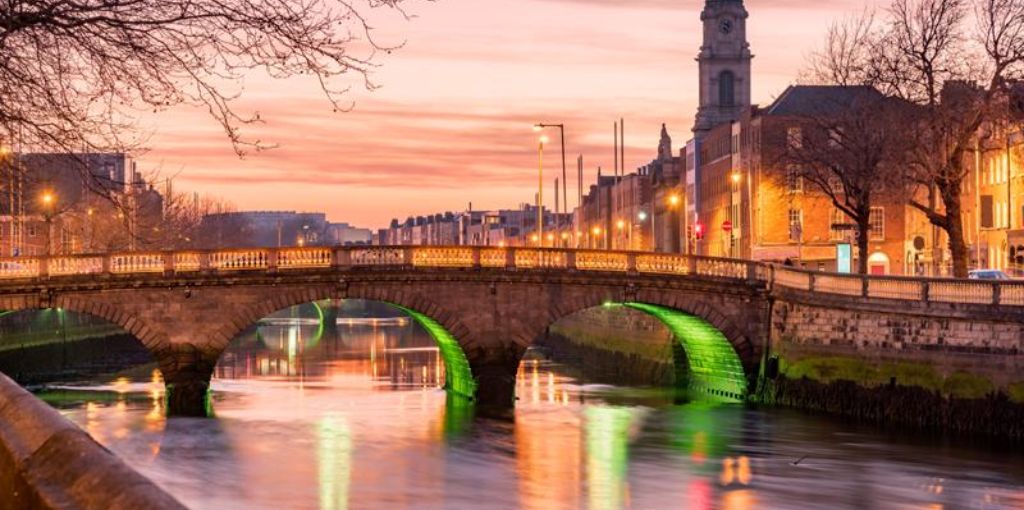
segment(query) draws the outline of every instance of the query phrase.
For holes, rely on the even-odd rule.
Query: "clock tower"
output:
[[[711,129],[719,124],[736,120],[751,101],[751,61],[753,57],[746,36],[746,22],[748,15],[742,0],[707,0],[701,16],[703,24],[703,44],[698,57],[699,67],[699,107],[693,131],[698,139]]]

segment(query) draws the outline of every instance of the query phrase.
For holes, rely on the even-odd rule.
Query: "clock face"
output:
[[[728,19],[724,19],[720,21],[719,27],[720,31],[724,34],[729,34],[733,28],[733,24],[732,20]]]

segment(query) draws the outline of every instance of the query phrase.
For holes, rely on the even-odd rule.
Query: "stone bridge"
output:
[[[576,312],[597,306],[624,305],[658,317],[681,342],[692,378],[703,391],[724,398],[746,398],[765,358],[782,344],[842,349],[925,349],[999,356],[1009,371],[1007,386],[1020,374],[1024,317],[1024,284],[998,284],[973,281],[876,278],[803,272],[753,262],[669,254],[552,249],[453,247],[306,248],[252,249],[0,259],[0,311],[58,308],[93,315],[117,324],[144,344],[158,362],[167,385],[168,413],[205,415],[210,377],[220,355],[237,334],[275,311],[316,300],[356,298],[390,303],[407,311],[438,340],[447,369],[447,388],[488,405],[510,405],[514,399],[515,375],[523,352],[554,322]],[[871,339],[859,334],[871,330]]]

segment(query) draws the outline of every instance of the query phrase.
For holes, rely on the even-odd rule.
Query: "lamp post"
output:
[[[538,160],[538,179],[537,210],[537,237],[543,244],[543,231],[544,227],[543,222],[543,153],[545,144],[550,140],[545,134],[539,137]]]
[[[54,214],[54,208],[56,201],[56,195],[50,191],[44,191],[40,198],[43,206],[43,214],[46,226],[46,243],[45,254],[48,258],[51,254],[52,246],[52,221]]]
[[[568,186],[566,165],[565,132],[565,127],[563,123],[555,124],[538,123],[534,125],[534,130],[539,131],[548,128],[558,128],[560,132],[562,167],[562,195],[563,213],[567,212],[568,208],[567,193]]]
[[[642,210],[638,213],[637,218],[641,226],[640,229],[640,234],[642,239],[643,234],[643,225],[648,218],[648,213]],[[652,243],[652,247],[651,251],[656,251],[656,246],[654,242],[653,220],[652,222],[652,237],[651,235]],[[642,240],[641,238],[640,244],[642,245],[643,240]]]
[[[736,247],[735,230],[738,226],[740,216],[736,210],[735,196],[739,189],[739,185],[742,180],[742,176],[737,169],[730,176],[731,183],[730,196],[730,205],[729,214],[731,227],[729,230],[729,256],[736,259]]]
[[[668,217],[667,221],[670,227],[670,231],[679,227],[673,222],[672,216],[682,202],[681,195],[674,193],[668,197],[667,206]],[[672,236],[670,236],[670,245],[672,240]],[[670,248],[668,252],[672,251]]]

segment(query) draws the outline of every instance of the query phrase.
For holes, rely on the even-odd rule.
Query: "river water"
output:
[[[148,368],[81,384],[52,387],[42,395],[102,443],[193,509],[532,509],[906,509],[1024,509],[1024,456],[995,448],[893,434],[793,412],[756,410],[742,406],[678,402],[666,391],[590,384],[575,378],[573,367],[557,365],[534,353],[520,367],[515,413],[496,417],[474,416],[473,408],[439,390],[444,368],[431,338],[409,321],[353,319],[326,333],[315,321],[282,318],[236,340],[219,364],[213,385],[216,419],[164,418],[160,374]]]

